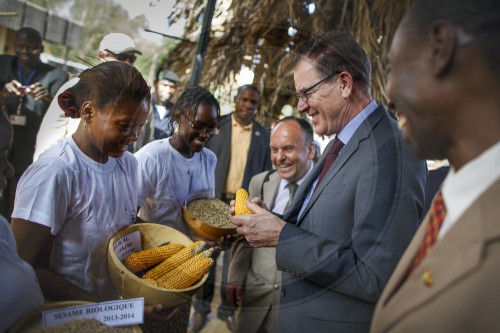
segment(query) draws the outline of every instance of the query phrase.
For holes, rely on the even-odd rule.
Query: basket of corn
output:
[[[43,327],[42,314],[45,311],[59,309],[76,306],[91,304],[94,303],[83,301],[62,301],[60,302],[48,303],[29,312],[17,321],[8,329],[7,333],[63,333],[70,332],[93,333],[99,332],[100,333],[113,332],[120,333],[141,333],[142,331],[138,325],[133,325],[117,327],[110,327],[94,319],[79,319],[70,321],[45,328]]]
[[[223,237],[234,234],[236,234],[236,226],[230,222],[231,216],[229,205],[218,199],[206,198],[191,200],[183,208],[183,216],[185,222],[196,236],[208,241],[219,241]]]
[[[166,307],[173,307],[190,300],[192,296],[206,280],[208,276],[208,271],[214,260],[210,258],[213,249],[206,249],[203,241],[194,242],[182,233],[172,228],[163,225],[150,223],[139,223],[127,227],[117,232],[109,242],[108,249],[108,267],[114,285],[122,297],[127,298],[144,297],[145,305],[161,304]],[[139,246],[132,244],[140,238]]]

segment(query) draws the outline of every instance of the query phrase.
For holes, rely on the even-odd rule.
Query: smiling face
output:
[[[276,170],[282,179],[286,179],[290,182],[294,182],[302,178],[308,170],[315,153],[314,142],[306,142],[299,124],[295,121],[285,121],[277,124],[271,134],[270,140],[271,160]]]
[[[201,151],[211,136],[208,129],[211,129],[216,127],[218,123],[218,115],[217,108],[213,105],[207,102],[203,102],[198,105],[196,112],[186,112],[178,119],[179,129],[178,135],[174,135],[171,139],[171,143],[175,149],[185,156],[192,157],[193,153]]]
[[[453,125],[453,116],[450,112],[445,96],[442,89],[447,89],[435,78],[429,67],[427,54],[431,53],[426,42],[418,41],[411,33],[410,29],[403,24],[396,32],[388,58],[387,92],[390,102],[398,117],[400,126],[404,133],[405,139],[411,143],[415,151],[420,158],[435,159],[444,159],[451,144],[451,140],[449,136],[449,130]]]
[[[20,63],[29,68],[36,67],[40,62],[40,55],[42,51],[42,47],[41,42],[31,37],[25,33],[18,33],[16,37],[14,44],[15,53]]]
[[[318,135],[331,135],[337,133],[347,122],[341,114],[345,107],[345,103],[336,80],[339,76],[335,75],[329,80],[325,81],[308,93],[309,97],[307,103],[299,99],[297,109],[300,113],[304,112],[312,118],[312,122]],[[326,77],[326,75],[319,72],[311,61],[301,60],[293,70],[296,91],[299,92],[303,91]]]
[[[244,126],[248,125],[252,122],[253,116],[257,108],[260,96],[258,92],[253,89],[249,87],[246,87],[241,89],[237,96],[235,98],[235,110],[234,115],[235,119],[240,125]]]
[[[145,123],[148,117],[149,109],[149,103],[146,99],[139,103],[131,101],[130,99],[120,100],[115,106],[108,102],[102,109],[93,108],[93,112],[87,122],[87,128],[82,132],[85,136],[86,140],[84,152],[91,158],[99,162],[105,162],[108,156],[117,158],[123,155],[128,148],[128,145],[136,141],[141,132],[142,127]],[[89,102],[85,102],[84,106],[90,107]]]

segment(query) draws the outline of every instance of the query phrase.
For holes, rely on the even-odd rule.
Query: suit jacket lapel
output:
[[[405,252],[392,276],[389,281],[379,302],[386,316],[383,323],[384,327],[390,326],[400,318],[417,307],[424,306],[427,302],[441,293],[449,286],[469,272],[474,270],[481,262],[481,256],[484,244],[488,238],[500,237],[500,225],[495,221],[497,217],[487,213],[495,210],[500,192],[500,181],[498,181],[486,192],[458,219],[456,223],[435,246],[428,255],[415,270],[412,275],[405,280],[406,274],[424,236],[429,214],[425,218],[416,235]]]
[[[275,199],[276,198],[279,187],[281,180],[280,175],[276,172],[274,172],[274,173],[270,175],[268,181],[264,182],[263,185],[263,196],[268,200],[265,200],[266,205],[271,209],[274,205]]]
[[[364,121],[360,125],[351,138],[341,151],[336,160],[319,186],[314,192],[303,213],[300,220],[296,224],[298,225],[324,189],[332,179],[345,164],[352,155],[358,150],[360,142],[368,138],[373,129],[376,125],[384,116],[389,117],[385,108],[380,104],[377,109]],[[313,179],[311,176],[311,181],[307,189],[306,196],[309,192],[310,186],[318,176],[324,164],[327,153],[331,148],[332,142],[330,142],[324,152],[321,159],[322,161],[315,168],[310,176],[315,175]],[[302,187],[302,184],[299,189]]]

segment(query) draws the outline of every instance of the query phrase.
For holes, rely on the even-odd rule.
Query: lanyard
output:
[[[17,69],[18,79],[20,83],[24,86],[28,86],[31,82],[36,74],[36,69],[31,70],[30,74],[29,74],[27,79],[24,83],[23,80],[23,78],[21,65],[18,60]]]
[[[31,70],[26,81],[23,82],[23,78],[21,65],[19,61],[18,60],[17,67],[17,73],[19,82],[24,86],[28,86],[36,75],[36,69]],[[16,111],[17,115],[20,115],[21,113],[22,104],[24,99],[24,95],[19,98],[18,106]]]

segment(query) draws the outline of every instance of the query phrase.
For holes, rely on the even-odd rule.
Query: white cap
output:
[[[116,54],[128,52],[132,51],[142,55],[141,51],[137,49],[135,43],[132,38],[125,34],[121,33],[110,33],[103,38],[101,42],[99,47],[99,51],[109,51]]]

